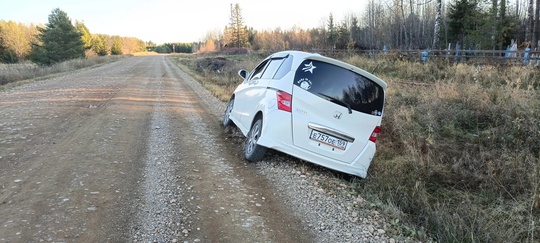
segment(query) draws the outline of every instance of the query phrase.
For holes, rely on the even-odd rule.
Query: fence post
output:
[[[456,44],[456,48],[455,61],[458,62],[459,60],[459,52],[461,48],[461,45],[460,44]]]
[[[425,63],[427,61],[429,52],[428,51],[425,51],[421,52],[421,59],[422,63]]]
[[[523,63],[526,64],[529,62],[529,53],[531,49],[529,48],[531,47],[527,47],[525,50],[524,56]]]

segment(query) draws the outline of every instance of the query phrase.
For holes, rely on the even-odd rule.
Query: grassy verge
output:
[[[371,179],[361,182],[363,192],[377,195],[395,204],[406,214],[409,220],[422,227],[437,240],[448,242],[535,242],[540,236],[540,232],[536,225],[540,217],[539,197],[540,175],[539,161],[540,157],[540,95],[539,70],[530,67],[516,66],[479,66],[459,64],[430,63],[424,64],[399,62],[392,66],[389,61],[379,60],[382,64],[378,75],[389,82],[389,88],[378,155],[373,165]],[[347,61],[359,66],[370,65],[369,61],[352,58]]]
[[[192,55],[177,55],[170,57],[170,60],[186,72],[196,79],[208,90],[216,97],[223,101],[228,101],[235,88],[237,87],[241,80],[237,73],[241,68],[252,70],[264,56],[258,55],[233,55],[223,56],[201,55],[196,56]]]
[[[534,242],[540,239],[539,221],[540,215],[540,69],[532,67],[517,65],[478,65],[456,64],[442,60],[423,64],[399,59],[399,57],[389,55],[376,58],[363,58],[359,56],[344,56],[339,59],[375,73],[389,84],[381,136],[378,142],[378,151],[366,180],[344,180],[348,188],[388,209],[401,232],[394,232],[423,239],[431,238],[443,242]],[[202,56],[187,56],[171,58],[178,64],[187,69],[221,100],[226,101],[240,80],[236,73],[241,68],[252,69],[263,57],[245,55],[216,57]]]
[[[24,80],[46,77],[46,76],[54,74],[72,71],[92,66],[115,61],[124,57],[118,56],[109,56],[105,57],[97,57],[86,59],[75,59],[49,66],[40,66],[30,62],[29,63],[15,64],[0,64],[0,86]]]

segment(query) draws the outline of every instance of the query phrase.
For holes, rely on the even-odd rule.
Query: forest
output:
[[[32,53],[36,54],[43,41],[42,37],[46,30],[54,27],[51,18],[62,12],[64,19],[81,37],[85,57],[125,54],[146,51],[153,51],[161,53],[181,52],[181,53],[222,51],[227,49],[238,48],[259,51],[272,51],[288,49],[307,50],[380,50],[384,49],[403,50],[437,50],[454,49],[458,46],[464,49],[475,50],[505,50],[513,43],[517,43],[520,49],[529,48],[535,51],[538,46],[540,5],[540,0],[392,0],[380,1],[370,0],[363,11],[345,16],[335,16],[331,13],[327,16],[321,16],[320,27],[305,29],[294,26],[289,29],[281,29],[255,30],[246,23],[242,15],[242,10],[240,4],[231,4],[230,13],[230,18],[228,24],[224,19],[223,30],[210,31],[196,43],[165,43],[159,45],[132,37],[111,36],[103,34],[91,33],[82,21],[72,22],[61,9],[53,10],[46,25],[40,24],[23,24],[8,20],[0,20],[0,61],[4,63],[15,63],[26,60],[32,60]],[[70,30],[56,33],[55,35],[68,34]]]
[[[380,1],[370,0],[364,11],[356,15],[334,16],[331,12],[318,28],[304,29],[296,27],[286,30],[278,28],[271,30],[254,30],[242,17],[239,4],[231,6],[230,22],[221,33],[209,32],[201,43],[196,43],[196,51],[214,51],[229,47],[241,47],[256,50],[269,50],[273,51],[287,49],[316,50],[380,50],[384,49],[405,50],[431,50],[454,49],[459,45],[464,49],[481,50],[504,50],[514,41],[522,48],[537,48],[538,44],[540,0],[392,0]]]
[[[0,63],[17,63],[29,60],[35,63],[48,65],[72,59],[78,58],[99,56],[128,54],[146,51],[146,42],[133,37],[127,37],[113,36],[102,34],[92,34],[82,21],[78,21],[72,22],[67,13],[57,8],[52,11],[48,18],[49,22],[45,24],[23,24],[12,21],[0,20]]]

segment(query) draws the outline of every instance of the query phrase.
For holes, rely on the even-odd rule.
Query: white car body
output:
[[[375,140],[379,132],[383,111],[386,83],[372,74],[352,65],[317,54],[295,51],[286,51],[276,53],[268,57],[249,73],[243,70],[238,73],[245,78],[233,93],[230,104],[225,111],[224,125],[234,123],[247,138],[246,157],[249,161],[261,159],[263,155],[255,156],[249,155],[247,150],[268,148],[283,152],[297,158],[339,171],[365,178],[376,150]],[[253,126],[261,131],[257,134],[249,136]],[[261,126],[254,126],[257,120],[262,120]],[[255,150],[262,155],[264,151]]]

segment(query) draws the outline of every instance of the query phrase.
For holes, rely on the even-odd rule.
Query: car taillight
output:
[[[376,126],[373,131],[369,139],[370,141],[375,142],[376,142],[377,138],[379,134],[382,130],[381,130],[380,126]]]
[[[277,97],[278,109],[281,110],[288,112],[291,112],[292,110],[292,95],[284,91],[277,91]]]

